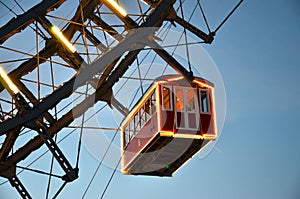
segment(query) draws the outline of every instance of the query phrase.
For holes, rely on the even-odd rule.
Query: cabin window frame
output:
[[[184,98],[185,92],[185,88],[181,86],[174,86],[174,99],[175,109],[174,107],[175,112],[185,112],[185,103],[184,105],[185,99],[184,100],[185,96]],[[182,105],[182,109],[178,109],[177,106],[177,101],[178,97],[177,92],[178,90],[182,90],[182,101],[183,99]]]
[[[196,121],[200,120],[199,119],[199,117],[197,113],[198,105],[198,99],[197,88],[192,87],[178,86],[174,86],[174,96],[175,106],[174,110],[175,112],[176,127],[177,129],[196,130],[200,127],[197,124],[195,128],[191,128],[189,125],[189,115],[190,113],[195,114],[196,118]],[[192,91],[194,94],[194,109],[191,111],[190,112],[187,104],[188,100],[188,95],[187,97],[188,91]],[[177,104],[176,106],[177,100],[177,92],[178,90],[182,90],[183,104],[183,109],[177,109]],[[177,112],[183,114],[184,120],[184,127],[180,127],[177,122]]]
[[[123,140],[124,144],[124,147],[126,147],[129,142],[130,138],[130,123],[128,123],[124,128],[124,142]]]
[[[150,106],[151,104],[150,109],[150,119],[156,112],[157,114],[157,100],[158,100],[156,96],[156,92],[159,92],[156,90],[158,90],[156,87],[148,99],[150,99]]]
[[[210,93],[208,89],[199,89],[199,95],[200,109],[200,113],[203,114],[211,114],[210,100],[211,96],[210,98]],[[207,100],[205,101],[207,101],[206,105],[207,111],[204,111],[203,108],[202,93],[200,92],[206,92]]]
[[[162,85],[161,90],[161,96],[162,102],[161,100],[162,104],[162,110],[167,111],[172,111],[173,109],[173,99],[172,101],[173,97],[172,95],[173,89],[172,91],[172,86],[166,85]],[[170,108],[166,108],[165,105],[164,101],[165,99],[164,92],[164,88],[168,89],[169,91],[169,102]]]
[[[188,113],[196,113],[197,105],[198,102],[197,101],[198,96],[197,95],[197,88],[193,88],[193,87],[191,88],[185,88],[185,97],[184,95],[186,102],[185,106],[186,110],[184,110]],[[189,110],[188,99],[188,91],[192,91],[193,95],[194,95],[193,97],[193,101],[194,105],[193,110]]]

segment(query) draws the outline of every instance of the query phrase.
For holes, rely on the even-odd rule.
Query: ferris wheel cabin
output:
[[[171,176],[194,155],[210,141],[215,139],[217,135],[214,101],[214,91],[213,84],[201,78],[194,78],[192,82],[189,82],[182,77],[178,76],[165,76],[156,80],[141,99],[137,103],[125,119],[121,126],[122,134],[122,169],[124,174],[141,175],[164,176]]]

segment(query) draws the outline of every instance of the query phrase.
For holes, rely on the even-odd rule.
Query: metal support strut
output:
[[[6,168],[4,169],[0,169],[1,170],[0,175],[2,177],[7,178],[10,183],[18,192],[23,199],[30,199],[32,198],[29,193],[26,189],[25,187],[17,176],[16,173],[16,166],[14,165],[8,165],[3,162],[0,162],[0,168]]]
[[[19,192],[20,196],[24,199],[30,199],[32,198],[28,192],[25,188],[24,186],[16,175],[10,178],[9,179],[10,184],[14,187],[15,187],[18,192]]]
[[[66,175],[62,177],[63,181],[70,182],[78,178],[78,168],[73,169],[71,165],[55,142],[52,138],[47,132],[45,125],[41,120],[38,119],[33,122],[29,122],[27,125],[30,129],[30,127],[38,132],[41,137],[43,141],[47,146],[62,168],[65,171]],[[29,105],[26,101],[21,94],[17,94],[16,97],[16,101],[19,105],[22,110],[22,111],[26,111],[30,110],[30,106]]]
[[[58,162],[64,171],[65,171],[66,175],[63,176],[62,179],[67,182],[70,182],[78,178],[78,173],[79,169],[77,168],[73,168],[60,149],[52,138],[46,131],[42,125],[43,124],[39,123],[38,126],[40,126],[38,130],[37,130],[40,135],[42,138],[42,139]]]

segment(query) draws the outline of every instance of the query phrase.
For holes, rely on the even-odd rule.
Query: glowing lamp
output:
[[[59,41],[63,43],[63,45],[69,49],[72,53],[76,52],[76,48],[70,43],[62,33],[58,27],[54,26],[52,26],[51,31],[56,37]]]
[[[118,12],[116,13],[122,16],[122,17],[126,17],[128,15],[124,8],[121,7],[116,1],[112,0],[103,0],[103,2],[107,7],[113,11]]]
[[[18,94],[20,91],[17,87],[11,80],[8,76],[6,72],[4,71],[2,67],[0,67],[0,76],[1,78],[4,82],[14,94]]]

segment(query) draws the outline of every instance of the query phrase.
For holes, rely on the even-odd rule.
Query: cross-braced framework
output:
[[[1,183],[9,182],[18,191],[22,198],[31,198],[31,191],[26,189],[26,182],[21,181],[18,175],[23,172],[35,172],[47,176],[48,181],[45,197],[51,197],[56,198],[68,182],[78,179],[79,163],[81,148],[81,138],[85,129],[92,128],[107,131],[118,131],[118,127],[113,128],[99,127],[88,127],[84,125],[91,118],[97,114],[102,114],[103,110],[114,106],[122,115],[126,115],[131,105],[126,105],[119,94],[126,91],[126,85],[130,82],[140,86],[140,92],[143,93],[143,84],[152,82],[157,76],[165,74],[168,68],[174,73],[178,73],[190,81],[193,76],[192,65],[189,59],[185,61],[177,60],[173,55],[177,48],[183,48],[188,58],[190,45],[212,44],[216,33],[242,1],[238,3],[224,20],[212,30],[207,19],[204,7],[200,0],[191,1],[181,0],[140,0],[119,2],[111,0],[82,0],[78,2],[61,0],[31,1],[32,5],[22,5],[22,1],[14,0],[13,5],[0,1],[1,8],[7,10],[6,14],[15,15],[12,19],[1,25],[0,32],[1,73],[0,78],[0,140],[1,144],[0,155],[0,176],[8,180]],[[70,161],[61,148],[65,139],[75,131],[79,131],[79,142],[70,147],[77,156]],[[34,169],[30,167],[47,154],[51,154],[48,171],[44,168]],[[168,43],[164,42],[172,30],[181,33],[178,39]],[[100,108],[92,115],[86,116],[85,112],[96,104],[100,104]],[[57,178],[63,181],[61,187],[50,186],[53,178]],[[53,169],[56,162],[63,173],[62,175],[55,174]],[[158,68],[152,65],[157,61],[166,66]],[[196,42],[190,42],[187,36],[192,36]],[[74,120],[80,118],[80,125],[74,124]],[[103,196],[112,178],[112,176],[104,189]],[[45,151],[35,156],[33,154],[43,149]],[[59,140],[58,133],[63,135]],[[29,156],[34,156],[26,162]],[[113,139],[117,136],[115,132]]]

